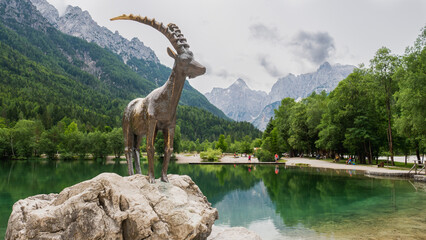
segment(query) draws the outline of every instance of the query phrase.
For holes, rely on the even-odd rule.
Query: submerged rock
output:
[[[254,233],[254,232],[242,227],[234,227],[230,228],[213,226],[213,229],[211,234],[208,238],[208,240],[262,240],[258,234]]]
[[[60,194],[42,194],[26,198],[15,203],[8,224],[6,235],[6,239],[205,239],[210,235],[214,221],[218,218],[218,212],[211,205],[195,183],[187,176],[169,175],[169,184],[157,180],[155,184],[149,184],[147,176],[137,175],[122,177],[113,173],[103,173],[92,179],[64,189]]]

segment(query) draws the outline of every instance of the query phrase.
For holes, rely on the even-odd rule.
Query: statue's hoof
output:
[[[161,181],[168,183],[169,181],[167,177],[168,176],[162,176],[161,179]]]

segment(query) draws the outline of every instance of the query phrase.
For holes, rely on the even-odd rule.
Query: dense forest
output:
[[[103,159],[108,155],[113,155],[118,158],[124,153],[123,133],[121,128],[112,128],[106,125],[103,129],[97,128],[92,131],[87,131],[85,124],[65,117],[54,126],[49,129],[45,129],[41,120],[28,120],[22,119],[16,122],[12,127],[7,127],[5,118],[0,118],[0,159],[25,159],[33,157],[38,157],[43,155],[51,159],[59,158],[67,160],[92,158],[96,159],[99,158]],[[224,138],[224,130],[228,134],[226,141],[229,146],[228,150],[235,152],[250,152],[252,148],[252,139],[256,138],[261,136],[261,131],[255,130],[252,125],[247,123],[242,125],[236,122],[230,122],[213,115],[205,110],[201,110],[197,108],[178,106],[178,114],[184,111],[191,113],[194,111],[200,115],[199,121],[194,121],[187,124],[179,123],[176,127],[174,141],[174,152],[182,152],[203,151],[220,147],[225,150],[219,143],[221,138]],[[208,123],[213,123],[211,129],[218,123],[224,123],[225,128],[215,129],[208,131],[193,130],[192,134],[195,134],[198,138],[193,140],[185,137],[184,133],[189,131],[187,126],[190,125],[198,129],[202,129],[208,125]],[[160,155],[164,153],[162,132],[159,132],[155,144],[155,150]],[[223,133],[219,136],[219,142],[211,137],[219,133]],[[146,144],[143,140],[141,150],[145,151]],[[247,133],[255,133],[251,135],[247,135]]]
[[[87,146],[86,138],[97,137],[99,141],[105,143],[112,133],[117,133],[121,124],[122,110],[131,99],[144,96],[165,82],[172,71],[163,65],[139,59],[130,59],[126,65],[120,57],[108,50],[75,37],[61,33],[48,23],[28,1],[17,0],[13,3],[6,1],[0,1],[0,151],[0,157],[7,158],[38,156],[42,153],[53,156],[53,151],[66,154],[84,156],[87,150],[83,149],[69,149],[68,144]],[[182,140],[193,141],[213,140],[221,134],[231,134],[233,138],[241,138],[247,135],[258,138],[262,133],[249,124],[233,122],[214,106],[200,93],[194,89],[186,81],[178,109],[178,123],[182,130]],[[111,147],[101,144],[108,153],[113,153]],[[91,153],[95,156],[102,156],[107,153]],[[43,144],[53,147],[48,149]]]
[[[371,163],[379,156],[389,156],[393,165],[393,158],[395,154],[406,155],[415,153],[420,160],[420,154],[425,152],[426,148],[426,26],[421,32],[413,46],[407,47],[404,55],[400,56],[392,54],[390,49],[383,47],[376,52],[368,67],[362,65],[357,68],[332,91],[329,95],[323,92],[319,94],[313,93],[308,97],[299,102],[289,98],[283,99],[279,108],[275,112],[275,116],[269,123],[263,135],[262,152],[266,157],[276,153],[287,153],[291,156],[303,154],[312,156],[317,155],[331,157],[348,155],[355,156],[359,163]]]

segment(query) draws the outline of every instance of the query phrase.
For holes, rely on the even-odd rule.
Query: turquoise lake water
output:
[[[270,166],[261,166],[227,165],[223,166],[203,165],[181,165],[170,163],[169,173],[189,175],[219,212],[219,218],[214,225],[229,227],[242,226],[254,231],[264,239],[417,239],[426,239],[426,216],[425,212],[426,200],[426,188],[424,183],[415,183],[409,180],[393,179],[379,179],[365,177],[362,172],[318,169],[314,168],[290,168]],[[4,238],[8,220],[14,203],[20,199],[43,193],[59,192],[66,187],[94,177],[103,172],[114,172],[125,177],[127,173],[127,166],[123,163],[111,164],[83,161],[66,162],[32,161],[0,162],[0,239]],[[161,165],[156,163],[156,176],[159,176]],[[143,173],[147,175],[147,165],[143,164]]]

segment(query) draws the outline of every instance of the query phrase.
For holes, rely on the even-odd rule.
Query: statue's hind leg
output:
[[[129,176],[133,175],[134,174],[133,169],[132,154],[133,156],[132,152],[134,151],[130,150],[129,151],[125,150],[127,151],[126,153],[126,157],[128,168],[128,172]]]
[[[135,169],[137,174],[141,174],[140,157],[140,148],[141,136],[137,136],[135,135],[134,145],[134,149],[135,163]]]
[[[124,136],[125,142],[125,154],[127,162],[129,176],[133,175],[134,174],[133,167],[133,161],[132,163],[133,155],[133,137],[130,137],[131,134],[125,132]]]
[[[147,147],[148,168],[148,172],[149,180],[150,183],[155,183],[154,168],[154,155],[155,151],[154,147],[154,143],[156,131],[155,127],[155,121],[153,121],[149,123],[148,130],[146,136],[147,144],[146,149]]]

